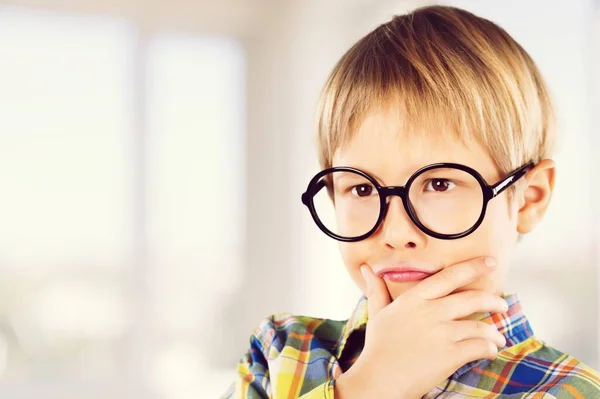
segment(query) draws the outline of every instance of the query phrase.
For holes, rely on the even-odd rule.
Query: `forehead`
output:
[[[390,111],[378,111],[367,115],[351,139],[342,145],[334,154],[332,161],[333,166],[352,166],[371,174],[386,184],[403,184],[411,174],[423,166],[440,162],[450,162],[463,164],[475,169],[489,182],[499,179],[498,171],[487,149],[474,140],[470,139],[461,140],[452,132],[445,130],[443,126],[408,130],[403,127],[401,114]]]

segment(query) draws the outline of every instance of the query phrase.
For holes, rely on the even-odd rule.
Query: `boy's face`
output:
[[[427,235],[414,225],[406,213],[400,197],[395,196],[391,198],[388,211],[383,222],[375,233],[366,239],[350,243],[340,242],[340,249],[345,264],[352,278],[366,295],[366,287],[359,268],[365,263],[375,272],[384,268],[398,266],[403,263],[413,263],[416,267],[430,271],[438,271],[453,264],[480,256],[491,256],[497,259],[498,263],[495,273],[462,289],[481,289],[501,294],[510,262],[514,252],[518,235],[517,220],[518,207],[516,203],[509,205],[506,191],[489,202],[483,223],[471,235],[455,240],[440,240]],[[377,178],[380,184],[387,186],[398,186],[405,185],[409,177],[421,167],[438,162],[450,162],[463,164],[477,170],[490,185],[505,177],[500,175],[487,151],[476,142],[470,142],[465,145],[453,139],[436,137],[435,132],[422,132],[422,134],[402,135],[398,114],[385,112],[371,114],[365,119],[352,140],[335,153],[332,166],[351,166],[362,170]],[[396,282],[384,279],[392,301],[419,281]]]

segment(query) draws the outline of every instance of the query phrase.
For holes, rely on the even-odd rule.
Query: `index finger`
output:
[[[419,297],[426,300],[431,300],[447,296],[457,289],[466,285],[474,281],[478,278],[494,269],[497,263],[495,259],[490,257],[476,258],[450,266],[435,274],[423,280],[413,288]]]

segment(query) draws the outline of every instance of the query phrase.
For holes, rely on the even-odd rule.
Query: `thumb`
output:
[[[368,307],[368,312],[369,318],[373,317],[386,306],[390,304],[391,302],[390,296],[386,285],[382,278],[376,275],[368,265],[362,265],[360,269],[362,275],[365,281],[366,287],[366,292]]]

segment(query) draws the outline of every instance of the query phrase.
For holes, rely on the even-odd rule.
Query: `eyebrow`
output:
[[[339,165],[336,166],[340,167],[343,166],[358,169],[366,173],[375,179],[380,185],[384,186],[384,180],[379,177],[378,175],[371,171],[366,168],[364,168],[354,164],[343,164]]]

